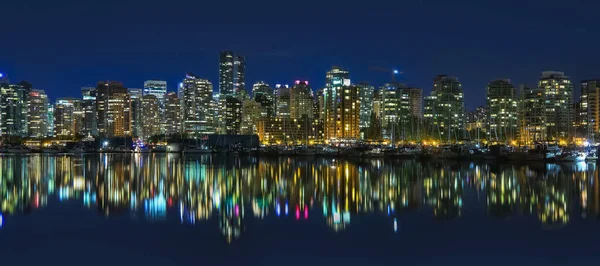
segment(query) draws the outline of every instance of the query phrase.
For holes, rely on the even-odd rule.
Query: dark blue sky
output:
[[[374,1],[221,1],[125,1],[82,1],[4,0],[0,5],[0,71],[8,74],[13,81],[28,80],[37,88],[46,90],[50,97],[80,96],[80,87],[92,85],[99,80],[120,80],[128,87],[142,87],[143,80],[155,78],[167,80],[172,91],[188,71],[211,80],[216,90],[218,86],[218,51],[229,48],[247,56],[247,83],[249,87],[256,81],[264,80],[270,83],[291,83],[296,79],[307,79],[314,88],[324,86],[325,72],[334,64],[350,69],[353,81],[364,81],[379,85],[390,80],[390,74],[371,71],[372,66],[398,68],[406,73],[400,80],[410,85],[421,87],[428,93],[434,76],[441,73],[457,76],[463,82],[467,107],[471,109],[485,103],[485,87],[490,79],[509,78],[516,84],[534,84],[543,70],[564,71],[574,82],[579,92],[579,80],[600,77],[600,24],[597,19],[600,5],[597,1],[516,1]]]

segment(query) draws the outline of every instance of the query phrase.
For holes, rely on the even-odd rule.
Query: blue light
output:
[[[289,211],[288,204],[286,201],[285,210],[285,214],[287,217],[288,213],[288,209]]]
[[[400,72],[398,70],[394,70],[393,72],[394,74],[398,74]]]
[[[0,228],[4,227],[3,226],[3,216],[0,212]]]
[[[2,73],[0,73],[0,78],[4,77],[4,74]]]

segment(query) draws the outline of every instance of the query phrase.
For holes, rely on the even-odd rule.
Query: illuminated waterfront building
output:
[[[547,134],[546,111],[544,90],[537,88],[535,89],[522,86],[521,91],[522,96],[521,105],[521,132],[520,136],[523,143],[532,143],[536,141],[545,141],[547,138]]]
[[[263,117],[263,108],[260,103],[252,100],[245,100],[242,104],[242,122],[240,130],[242,135],[248,135],[255,134],[257,129],[256,130],[256,125],[259,120]]]
[[[581,125],[584,129],[586,133],[586,138],[591,138],[600,133],[600,123],[597,122],[600,121],[600,80],[585,80],[581,82],[581,102],[580,111],[578,115],[580,116]]]
[[[161,134],[161,118],[160,101],[155,95],[149,94],[142,97],[141,102],[142,103],[141,108],[141,134],[140,136],[145,140],[153,136]]]
[[[231,135],[237,135],[241,133],[242,115],[243,104],[238,98],[230,97],[225,100],[225,121],[226,129],[225,133]]]
[[[166,95],[165,112],[165,116],[164,131],[166,135],[172,135],[176,134],[181,133],[181,105],[180,100],[175,92],[171,92]]]
[[[301,81],[297,80],[294,85],[290,90],[289,94],[290,96],[289,101],[290,119],[300,119],[305,117],[311,119],[312,119],[313,115],[313,101],[312,92],[309,86],[307,81]]]
[[[538,83],[538,88],[544,91],[545,97],[545,109],[547,129],[547,136],[555,140],[572,137],[573,132],[572,128],[573,118],[573,86],[570,80],[563,72],[544,71]]]
[[[426,121],[430,126],[434,136],[442,141],[453,142],[463,139],[465,137],[464,116],[464,102],[462,85],[457,78],[444,75],[435,76],[433,89],[430,96],[425,97],[425,117]]]
[[[501,141],[508,141],[512,140],[516,137],[519,123],[518,116],[518,95],[516,90],[509,80],[494,80],[489,83],[487,87],[487,96],[488,120],[488,131],[490,135],[490,140]]]
[[[47,116],[47,111],[48,99],[46,93],[42,90],[36,90],[34,89],[29,92],[28,99],[28,116],[27,120],[28,124],[28,133],[29,137],[37,138],[41,138],[46,137],[48,125]]]
[[[129,96],[128,91],[120,82],[110,81],[102,81],[97,83],[96,92],[96,107],[98,131],[100,135],[110,137],[119,137],[130,136],[132,132],[131,117],[131,100]]]
[[[143,95],[143,96],[150,95],[154,95],[158,100],[160,109],[160,113],[163,114],[164,113],[165,103],[167,91],[167,83],[166,81],[156,80],[148,80],[144,82]]]
[[[359,90],[356,86],[351,86],[351,82],[349,78],[349,72],[338,67],[334,67],[326,74],[326,87],[323,92],[323,107],[322,111],[323,115],[325,136],[326,140],[341,140],[358,139],[360,136],[359,126],[360,118],[360,101]]]
[[[54,111],[54,135],[58,137],[73,137],[80,133],[81,124],[84,122],[82,117],[76,113],[76,109],[80,109],[81,100],[76,98],[58,98],[55,104]]]
[[[97,136],[98,134],[97,126],[96,109],[96,88],[92,87],[82,87],[82,101],[81,106],[83,119],[81,135],[86,136]]]
[[[141,137],[143,132],[142,131],[143,123],[142,104],[143,90],[135,88],[128,88],[128,92],[131,99],[131,114],[132,136]]]
[[[369,127],[371,114],[373,111],[373,107],[374,87],[366,83],[360,83],[356,85],[359,91],[359,98],[361,103],[360,108],[360,128],[365,128]]]
[[[179,96],[181,103],[182,113],[183,133],[194,135],[215,134],[214,126],[215,120],[214,114],[212,113],[213,91],[212,83],[208,80],[199,78],[192,73],[188,73],[179,88]]]
[[[477,107],[474,111],[465,113],[465,123],[466,130],[471,138],[477,140],[487,139],[488,133],[488,109],[485,107]]]
[[[274,93],[272,88],[264,82],[260,81],[253,85],[253,96],[254,101],[259,103],[261,105],[262,109],[261,117],[275,117],[275,112]]]
[[[317,122],[307,118],[300,119],[280,118],[260,118],[256,124],[256,131],[260,140],[263,144],[312,144],[321,140],[322,133]]]
[[[51,137],[55,136],[54,135],[54,106],[52,103],[48,103],[46,109],[47,107],[47,114],[46,118],[47,124],[48,125],[47,128],[46,136]]]
[[[23,137],[27,136],[28,130],[28,124],[27,113],[28,115],[27,100],[31,88],[29,84],[12,84],[2,83],[0,86],[0,134],[3,136],[12,136]]]
[[[275,93],[276,116],[280,118],[290,118],[291,116],[290,104],[291,98],[291,91],[288,85],[276,84]]]

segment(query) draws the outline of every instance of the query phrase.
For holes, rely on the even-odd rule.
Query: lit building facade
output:
[[[546,106],[545,103],[546,102],[544,90],[537,88],[530,88],[523,86],[521,89],[522,100],[521,101],[521,124],[520,126],[521,130],[520,137],[522,142],[525,143],[530,144],[536,141],[543,141],[547,140]]]
[[[96,103],[96,88],[92,87],[82,87],[82,101],[81,106],[83,119],[81,135],[86,136],[98,136],[97,120]]]
[[[459,141],[465,137],[464,112],[464,102],[462,85],[457,78],[444,75],[438,75],[434,80],[434,86],[430,96],[425,98],[425,112],[424,116],[431,128],[430,130],[432,137],[439,139],[443,141],[452,142]]]
[[[161,134],[161,123],[162,117],[160,105],[161,105],[160,100],[156,96],[151,94],[146,94],[148,95],[143,96],[141,100],[141,134],[140,136],[145,140],[146,140],[153,136]]]
[[[600,121],[600,80],[585,80],[581,82],[581,103],[579,115],[580,117],[581,125],[584,129],[586,133],[586,138],[592,138],[600,132],[600,124],[597,122]]]
[[[79,99],[69,98],[58,98],[55,104],[54,111],[54,135],[57,137],[66,137],[70,138],[75,136],[78,132],[77,131],[77,122],[75,116],[75,103]]]
[[[26,86],[19,84],[11,85],[4,83],[0,85],[0,135],[5,136],[25,137],[28,133],[27,120],[28,111],[27,104],[27,100],[30,89]]]
[[[97,83],[96,92],[96,101],[97,123],[99,135],[109,137],[121,137],[130,136],[132,132],[131,117],[131,100],[129,96],[128,91],[120,82],[110,81],[102,81]]]
[[[274,93],[273,89],[265,82],[259,81],[253,85],[253,95],[254,101],[258,102],[261,106],[263,111],[261,115],[263,117],[274,117],[275,115]]]
[[[304,119],[276,118],[261,118],[256,122],[257,133],[262,144],[268,145],[279,144],[291,145],[310,144],[318,143],[322,141],[323,134],[322,127],[319,125],[318,120]]]
[[[373,111],[374,87],[366,83],[360,83],[356,85],[359,91],[359,96],[361,104],[360,107],[360,128],[367,128],[370,126],[371,114]]]
[[[34,90],[29,91],[28,100],[28,119],[27,117],[28,125],[28,133],[29,137],[36,138],[41,138],[46,137],[47,133],[48,124],[47,115],[47,111],[48,99],[45,91],[41,90]]]
[[[499,141],[504,142],[512,140],[517,136],[519,126],[518,111],[519,98],[516,88],[511,84],[509,80],[494,80],[489,83],[487,87],[488,126],[489,140]]]
[[[214,134],[215,132],[214,126],[215,120],[214,114],[212,113],[213,91],[213,87],[211,82],[205,79],[199,78],[189,72],[184,80],[180,85],[179,92],[179,97],[181,102],[182,124],[183,133],[190,135],[195,135]]]
[[[131,101],[131,118],[132,136],[141,137],[143,133],[142,131],[143,123],[142,98],[144,94],[142,89],[133,88],[129,88],[128,91]]]
[[[360,118],[360,102],[359,89],[351,84],[348,71],[334,66],[326,75],[326,87],[323,93],[324,130],[326,140],[347,140],[360,138],[359,124]]]
[[[252,100],[246,100],[241,104],[243,105],[242,110],[242,115],[241,134],[246,135],[256,134],[257,129],[256,126],[257,122],[263,117],[264,110],[260,103]]]
[[[46,136],[51,137],[55,136],[54,135],[54,106],[52,103],[48,103],[46,109],[47,107],[47,115],[46,119],[47,123],[47,129]]]
[[[165,116],[164,131],[166,135],[172,135],[176,134],[181,133],[181,112],[182,112],[180,100],[176,93],[172,92],[167,94],[166,98],[165,109]]]
[[[276,86],[275,92],[275,96],[276,102],[275,100],[276,108],[276,116],[280,118],[290,118],[291,116],[291,107],[290,109],[291,101],[291,91],[288,85],[284,85],[278,84]]]
[[[167,91],[167,83],[166,81],[156,80],[148,80],[144,82],[143,95],[143,96],[150,95],[154,95],[158,100],[161,114],[162,114],[164,110]]]
[[[545,97],[545,106],[547,130],[547,137],[555,140],[562,139],[567,139],[572,136],[573,132],[572,124],[574,119],[573,100],[573,86],[570,80],[563,72],[544,71],[538,83],[538,88],[544,91]]]
[[[301,81],[297,80],[294,85],[290,90],[289,96],[290,96],[289,100],[290,118],[293,119],[300,119],[306,117],[312,120],[313,114],[313,98],[311,89],[308,85],[308,81]]]
[[[243,104],[238,98],[232,97],[228,97],[225,101],[225,123],[226,121],[225,133],[231,135],[236,135],[241,134],[242,114]]]

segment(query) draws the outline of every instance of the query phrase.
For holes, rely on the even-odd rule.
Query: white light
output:
[[[0,78],[4,77],[4,74],[2,73],[0,73]]]
[[[588,147],[590,144],[587,140],[583,142],[583,146],[586,147]]]
[[[398,74],[400,72],[398,70],[394,70],[393,72],[394,74]]]
[[[104,141],[103,145],[105,146],[105,147],[109,145],[109,142],[108,141]]]

